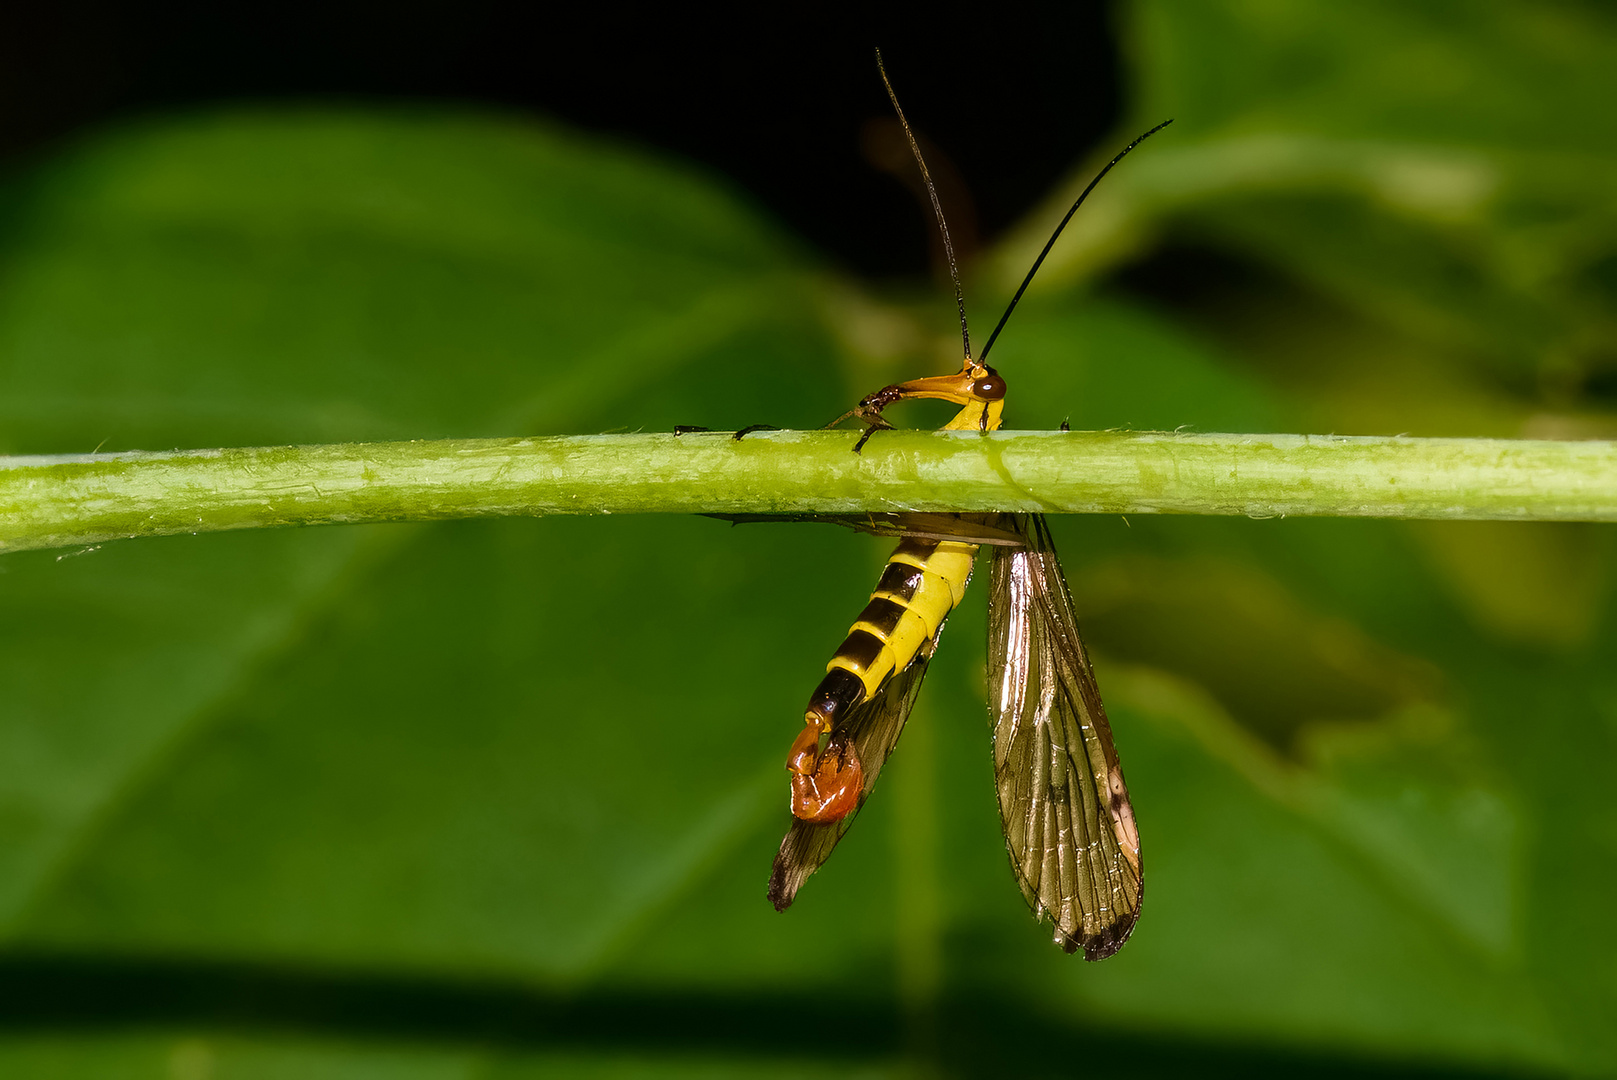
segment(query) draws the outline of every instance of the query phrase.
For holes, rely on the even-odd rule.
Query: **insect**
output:
[[[1095,961],[1114,954],[1130,936],[1143,896],[1143,870],[1137,826],[1112,735],[1056,551],[1042,514],[899,514],[852,518],[821,518],[873,533],[902,536],[871,597],[813,693],[787,760],[793,821],[774,862],[767,895],[779,911],[790,906],[803,882],[825,862],[866,799],[905,726],[947,617],[963,596],[980,546],[990,546],[988,690],[998,802],[1013,873],[1036,917],[1052,920],[1056,944]],[[878,68],[922,175],[934,209],[955,288],[964,349],[961,371],[892,385],[871,394],[831,426],[853,417],[867,424],[856,451],[878,430],[892,426],[881,414],[897,400],[939,398],[961,406],[945,430],[994,431],[1001,426],[1007,384],[985,358],[1063,228],[1103,176],[1163,123],[1130,142],[1085,188],[1047,242],[979,356],[973,358],[958,270],[938,195],[877,52]]]

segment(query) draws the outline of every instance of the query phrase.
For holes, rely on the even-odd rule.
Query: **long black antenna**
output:
[[[965,359],[971,359],[971,349],[961,283],[953,247],[937,191],[925,163],[916,139],[903,113],[885,70],[879,48],[876,52],[878,69],[916,161],[918,165],[935,213],[955,291],[955,296],[959,312]]]
[[[1087,197],[1105,175],[1144,140],[1171,124],[1174,120],[1170,119],[1160,123],[1137,137],[1104,166],[1086,187],[1055,229],[1010,302],[984,347],[979,362],[985,361],[992,346],[1061,233]]]

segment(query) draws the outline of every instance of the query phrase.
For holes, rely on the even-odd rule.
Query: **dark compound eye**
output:
[[[1004,380],[995,373],[991,373],[975,381],[972,386],[973,396],[981,400],[994,401],[1002,399],[1006,393],[1006,385]]]

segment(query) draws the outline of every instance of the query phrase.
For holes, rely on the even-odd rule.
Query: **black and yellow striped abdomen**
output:
[[[805,718],[823,731],[833,730],[838,716],[847,709],[874,696],[889,677],[905,668],[936,636],[945,619],[964,596],[978,546],[960,542],[905,539],[894,551],[868,604],[828,664],[827,675],[811,697]]]

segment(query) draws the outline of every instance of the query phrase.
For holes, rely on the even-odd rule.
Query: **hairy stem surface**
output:
[[[1144,514],[1321,515],[1484,520],[1617,520],[1617,442],[1109,432],[878,432],[860,455],[851,453],[855,432],[761,432],[738,442],[723,433],[614,435],[429,441],[66,456],[0,458],[0,551],[70,546],[130,537],[284,526],[515,515],[635,513],[847,513],[897,510]]]

